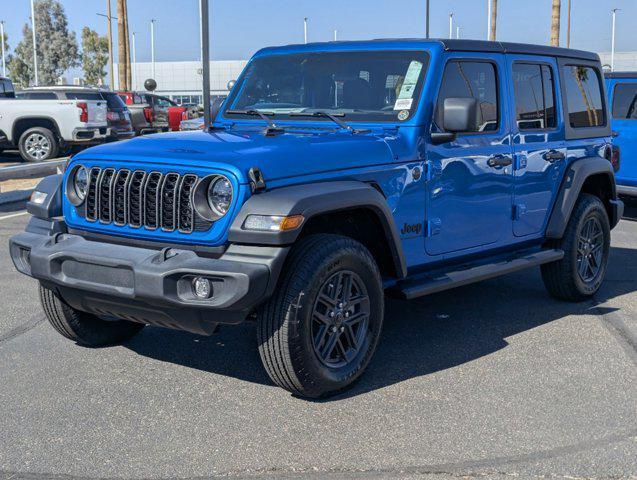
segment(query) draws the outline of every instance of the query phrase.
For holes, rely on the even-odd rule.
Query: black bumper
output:
[[[212,334],[217,324],[232,324],[242,322],[254,309],[271,295],[287,252],[287,248],[231,246],[218,258],[199,257],[194,251],[175,248],[158,250],[90,241],[78,235],[62,234],[51,236],[25,232],[10,239],[10,249],[13,262],[19,271],[39,280],[47,287],[56,289],[65,301],[76,309],[103,316],[114,317],[202,334]],[[213,294],[209,299],[201,300],[192,293],[192,279],[197,276],[205,277],[213,284]]]

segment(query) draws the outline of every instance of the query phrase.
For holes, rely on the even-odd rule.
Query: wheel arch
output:
[[[335,181],[285,187],[252,196],[244,205],[230,228],[228,240],[233,243],[264,245],[291,245],[300,238],[315,233],[336,233],[355,239],[367,247],[378,262],[382,274],[390,277],[405,278],[407,271],[401,241],[390,209],[383,195],[373,186],[364,182],[350,181]],[[302,215],[305,219],[300,229],[284,232],[260,232],[244,230],[242,227],[247,216],[254,215]]]
[[[620,203],[617,199],[617,192],[614,173],[612,165],[608,160],[602,157],[587,157],[571,163],[568,168],[563,180],[547,226],[546,237],[550,239],[559,239],[563,236],[579,195],[584,192],[597,196],[603,203],[607,211],[612,229],[619,222],[621,215]]]
[[[52,117],[42,116],[27,116],[16,119],[12,129],[12,141],[17,145],[23,133],[31,128],[38,127],[49,129],[59,140],[60,136],[60,131],[56,121]]]

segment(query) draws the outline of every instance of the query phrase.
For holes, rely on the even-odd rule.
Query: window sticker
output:
[[[424,64],[415,60],[411,62],[407,72],[399,94],[394,106],[394,110],[407,110],[411,109],[413,102],[413,98],[420,75]]]

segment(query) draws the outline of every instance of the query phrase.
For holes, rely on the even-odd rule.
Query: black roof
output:
[[[637,71],[629,72],[631,71],[626,71],[624,72],[605,72],[605,74],[604,74],[606,78],[637,78]]]
[[[477,40],[451,39],[441,39],[440,41],[444,46],[445,50],[452,51],[496,52],[503,53],[528,54],[582,59],[592,61],[599,61],[599,56],[595,53],[586,51],[541,45],[517,43]]]

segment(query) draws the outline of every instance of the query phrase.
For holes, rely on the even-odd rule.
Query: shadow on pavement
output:
[[[478,359],[508,346],[507,338],[570,315],[596,314],[594,305],[634,291],[637,287],[637,250],[628,248],[611,248],[608,278],[595,300],[578,304],[557,301],[548,296],[537,272],[528,271],[410,301],[387,299],[384,331],[377,351],[367,371],[353,388],[324,402],[358,395],[417,377],[424,376]],[[125,346],[141,355],[191,368],[261,384],[271,384],[260,362],[253,323],[246,323],[237,326],[222,327],[219,333],[211,337],[201,337],[182,332],[149,327]]]

